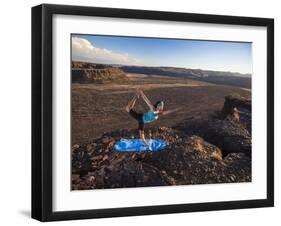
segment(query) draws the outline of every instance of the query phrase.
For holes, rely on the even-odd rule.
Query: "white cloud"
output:
[[[111,50],[99,48],[94,46],[93,44],[86,39],[77,37],[72,37],[72,60],[76,61],[80,61],[96,63],[113,64],[135,65],[140,65],[141,61],[139,59],[135,59],[131,57],[126,53],[116,53],[111,51]]]

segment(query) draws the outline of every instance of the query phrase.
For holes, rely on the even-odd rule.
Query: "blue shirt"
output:
[[[158,114],[152,111],[150,111],[144,114],[143,115],[143,122],[145,123],[149,123],[153,121],[158,119]]]

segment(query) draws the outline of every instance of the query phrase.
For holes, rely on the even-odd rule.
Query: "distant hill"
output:
[[[130,79],[126,76],[126,75],[122,69],[108,65],[80,62],[72,62],[72,82],[85,83],[101,83],[118,81],[122,81]]]
[[[243,74],[235,72],[217,71],[205,70],[197,69],[193,69],[174,67],[154,67],[134,66],[119,66],[120,68],[126,72],[133,73],[153,74],[162,75],[166,75],[171,76],[169,75],[173,74],[173,76],[180,76],[178,77],[187,76],[197,78],[201,78],[217,76],[226,76],[247,77],[251,77],[251,74]]]
[[[251,88],[251,74],[242,74],[234,72],[229,72],[215,71],[196,69],[179,68],[175,67],[153,67],[133,66],[120,66],[118,67],[127,73],[132,73],[154,75],[170,76],[188,78],[218,84],[222,84],[247,88]]]
[[[192,69],[173,67],[156,67],[134,66],[115,65],[101,64],[74,61],[72,64],[72,82],[87,83],[102,83],[118,81],[125,81],[130,79],[125,73],[132,73],[150,75],[159,75],[172,77],[185,78],[217,84],[227,85],[241,87],[251,89],[251,74],[242,74],[234,72],[229,72],[215,71],[196,69]]]

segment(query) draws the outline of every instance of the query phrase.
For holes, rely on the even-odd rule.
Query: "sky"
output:
[[[225,42],[219,41],[193,40],[154,38],[128,37],[116,36],[89,35],[72,35],[72,60],[96,63],[109,64],[135,65],[138,66],[162,66],[181,67],[195,69],[238,72],[243,74],[248,73],[252,74],[252,44],[243,42]]]

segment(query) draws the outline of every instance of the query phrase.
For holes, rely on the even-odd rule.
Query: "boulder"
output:
[[[222,150],[224,155],[226,155],[229,153],[237,153],[239,152],[244,153],[249,156],[251,156],[251,135],[248,131],[243,125],[236,122],[230,118],[227,118],[223,120],[217,119],[210,119],[207,126],[205,133],[204,138],[211,143],[217,146]]]
[[[225,99],[224,105],[221,112],[221,115],[223,119],[227,117],[228,115],[233,114],[233,109],[235,108],[241,110],[246,110],[247,112],[251,112],[251,100],[246,99],[242,97],[233,95],[228,95],[230,96],[226,96]]]
[[[251,132],[251,111],[252,109],[251,104],[251,100],[243,98],[239,96],[235,95],[225,96],[225,102],[220,114],[221,119],[224,119],[228,118],[234,121],[234,122],[242,124],[248,131],[250,134]]]

